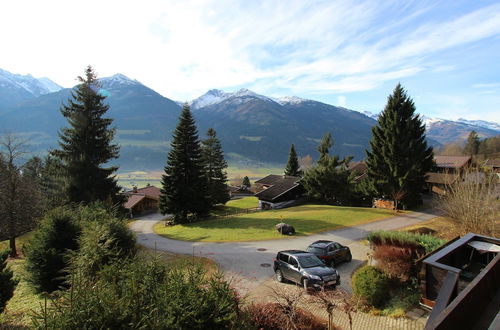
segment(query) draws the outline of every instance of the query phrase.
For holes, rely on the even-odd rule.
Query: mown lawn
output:
[[[212,211],[212,214],[217,215],[222,215],[236,213],[248,209],[258,208],[258,199],[253,196],[252,196],[231,200]]]
[[[357,225],[394,216],[394,211],[380,209],[323,205],[316,205],[312,204],[278,210],[262,211],[223,218],[182,225],[166,226],[161,222],[155,226],[155,232],[165,237],[179,240],[192,241],[220,242],[265,240],[283,238],[273,227],[278,223],[283,222],[293,225],[296,230],[296,235],[301,236],[310,235],[319,232],[337,229],[343,227]]]

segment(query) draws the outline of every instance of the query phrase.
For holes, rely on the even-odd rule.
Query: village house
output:
[[[499,173],[500,176],[500,159],[489,159],[484,163],[484,167],[490,170],[495,173]]]
[[[299,198],[304,194],[304,188],[300,183],[301,177],[278,175],[269,175],[255,182],[255,186],[258,192],[254,195],[259,199],[259,209],[274,209],[281,208],[292,205]]]
[[[127,209],[131,218],[140,215],[156,212],[158,209],[158,205],[161,192],[159,188],[152,186],[148,185],[148,186],[141,188],[134,187],[131,191],[125,192],[126,200],[123,205],[125,209]]]
[[[462,177],[463,173],[471,166],[472,160],[470,156],[445,156],[435,155],[434,160],[436,165],[434,171],[427,173],[426,184],[428,191],[441,195],[446,193],[445,189],[446,185],[452,184]]]

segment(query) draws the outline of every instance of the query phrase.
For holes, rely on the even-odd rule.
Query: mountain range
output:
[[[244,89],[234,92],[213,89],[189,103],[198,126],[200,138],[204,138],[204,134],[210,126],[215,129],[222,143],[227,159],[232,163],[269,163],[282,164],[286,162],[290,146],[293,142],[300,157],[308,155],[317,158],[317,146],[322,136],[327,132],[331,132],[335,143],[330,153],[343,156],[352,155],[357,159],[363,159],[371,137],[371,129],[376,123],[376,114],[364,113],[315,101],[296,97],[272,98]],[[169,141],[176,126],[182,103],[167,98],[144,85],[121,74],[101,79],[101,93],[106,96],[110,106],[108,116],[114,119],[113,125],[117,128],[116,140],[121,146],[120,159],[116,162],[124,169],[159,169],[164,165],[169,146]],[[0,130],[20,133],[29,138],[32,151],[39,154],[57,146],[58,131],[67,124],[59,110],[62,104],[70,97],[71,89],[63,88],[46,78],[34,78],[30,75],[20,76],[0,69]],[[474,129],[482,138],[500,134],[500,125],[492,122],[459,120],[455,121],[424,118],[427,126],[427,136],[430,143],[435,146],[465,138]]]

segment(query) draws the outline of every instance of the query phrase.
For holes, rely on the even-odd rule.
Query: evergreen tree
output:
[[[327,203],[331,203],[339,205],[345,205],[350,204],[352,198],[353,182],[354,175],[348,171],[348,165],[353,157],[346,157],[341,160],[338,155],[330,156],[329,151],[333,144],[330,133],[326,133],[318,147],[320,153],[320,157],[317,164],[311,169],[307,171],[301,181],[308,195],[313,198]]]
[[[243,186],[247,189],[249,189],[251,186],[250,180],[249,180],[248,176],[245,176],[242,181],[242,186]]]
[[[207,182],[203,164],[202,153],[196,127],[189,106],[185,103],[178,124],[174,132],[171,144],[171,149],[168,155],[167,163],[164,169],[165,173],[162,177],[162,184],[160,200],[160,210],[163,214],[172,213],[176,223],[184,223],[189,221],[189,215],[192,214],[196,216],[205,216],[208,212],[211,206],[207,190]]]
[[[320,155],[318,162],[317,161],[318,165],[327,165],[330,156],[329,155],[329,150],[332,146],[333,145],[333,141],[332,137],[330,133],[326,133],[323,137],[319,145],[317,150],[319,151]]]
[[[287,164],[285,168],[285,175],[292,176],[297,176],[297,177],[302,175],[298,161],[298,158],[295,149],[294,144],[292,144],[290,150]]]
[[[385,108],[378,119],[378,124],[372,128],[371,151],[367,151],[367,160],[368,174],[373,183],[374,188],[380,196],[404,202],[408,207],[421,202],[421,194],[425,181],[425,174],[431,170],[433,163],[433,149],[427,145],[425,137],[425,128],[420,117],[415,114],[415,106],[412,100],[407,95],[405,91],[399,83],[388,98]]]
[[[227,162],[225,161],[220,140],[217,138],[215,129],[209,128],[207,132],[207,139],[202,141],[202,149],[203,159],[206,175],[207,176],[208,194],[210,197],[210,201],[212,205],[219,204],[225,204],[230,198],[226,182],[227,182],[227,175],[225,170],[227,167]]]
[[[464,153],[471,156],[479,154],[478,153],[480,144],[480,140],[478,135],[476,131],[472,130],[468,136],[465,147],[464,148]]]
[[[7,268],[7,259],[9,254],[9,250],[5,250],[7,251],[0,252],[0,314],[2,313],[8,301],[13,295],[14,290],[17,285],[18,281],[13,278],[13,271]]]
[[[111,144],[116,130],[110,127],[113,120],[104,117],[110,106],[104,103],[106,97],[100,93],[100,84],[92,67],[88,66],[83,77],[78,77],[80,83],[73,91],[67,105],[62,105],[61,112],[68,121],[70,128],[63,128],[60,133],[59,150],[55,150],[51,153],[62,161],[63,169],[62,173],[67,177],[66,194],[70,202],[80,203],[78,202],[89,203],[95,201],[109,201],[115,203],[121,202],[121,198],[118,194],[120,189],[114,175],[119,167],[113,166],[102,166],[110,161],[117,158],[119,153],[119,145]]]

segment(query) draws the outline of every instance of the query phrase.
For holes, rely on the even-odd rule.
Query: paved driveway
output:
[[[350,247],[353,257],[352,262],[339,264],[337,268],[341,276],[343,288],[351,292],[350,277],[352,271],[360,265],[366,258],[369,248],[358,241],[366,237],[370,231],[379,230],[391,230],[409,226],[436,217],[434,214],[425,212],[415,212],[408,214],[357,226],[345,228],[304,237],[297,237],[285,239],[265,241],[229,243],[188,242],[164,238],[154,233],[153,225],[165,217],[159,214],[154,214],[142,217],[129,226],[137,235],[138,243],[149,248],[180,254],[192,254],[210,258],[217,262],[226,275],[234,279],[244,293],[252,290],[273,276],[272,262],[277,252],[281,250],[292,249],[304,249],[313,241],[323,239],[336,241]]]

